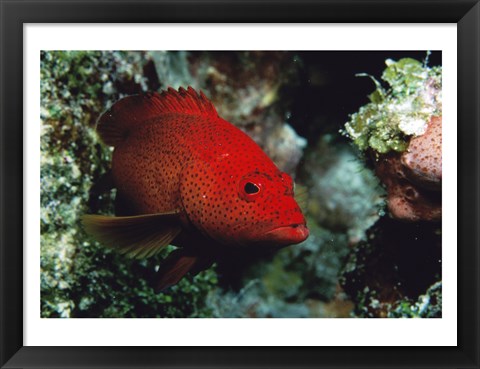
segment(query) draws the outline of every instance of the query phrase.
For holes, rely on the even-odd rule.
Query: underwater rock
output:
[[[402,307],[406,315],[405,304],[414,305],[416,301],[424,300],[421,296],[433,285],[441,281],[442,273],[442,267],[441,232],[436,223],[404,223],[384,216],[368,233],[367,241],[361,242],[352,249],[344,268],[341,279],[341,285],[345,292],[355,303],[355,316],[362,317],[396,317]],[[441,315],[441,299],[436,301],[435,316]],[[416,313],[412,309],[412,317]]]

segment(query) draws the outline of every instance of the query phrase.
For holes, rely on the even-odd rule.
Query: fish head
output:
[[[302,242],[308,237],[309,233],[304,216],[294,197],[294,182],[288,174],[278,171],[272,174],[255,172],[242,176],[238,182],[237,191],[239,202],[245,207],[241,214],[248,214],[240,218],[234,226],[236,241],[242,245],[262,245],[274,247],[282,247]]]
[[[294,183],[288,174],[280,172],[276,167],[272,170],[263,172],[256,170],[247,172],[218,170],[207,164],[197,162],[187,170],[182,188],[182,200],[186,215],[190,223],[198,230],[205,235],[224,245],[231,246],[263,246],[275,248],[299,243],[305,240],[309,233],[304,216],[294,197]]]

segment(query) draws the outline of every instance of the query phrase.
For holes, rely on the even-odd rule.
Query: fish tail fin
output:
[[[198,94],[191,86],[186,89],[181,87],[177,90],[170,87],[167,90],[160,93],[154,92],[149,92],[144,94],[128,96],[121,99],[113,104],[111,108],[102,114],[97,123],[97,131],[105,144],[112,146],[116,146],[125,140],[131,130],[149,120],[171,113],[178,113],[201,116],[211,116],[218,117],[218,113],[213,105],[203,93]]]

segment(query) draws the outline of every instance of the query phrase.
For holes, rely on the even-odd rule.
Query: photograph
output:
[[[194,50],[40,50],[40,318],[442,318],[442,50],[313,51],[275,50],[202,51]]]
[[[0,368],[209,368],[213,369],[412,368],[479,368],[479,271],[480,52],[480,0],[380,1],[283,0],[235,1],[145,0],[0,1],[0,264]]]

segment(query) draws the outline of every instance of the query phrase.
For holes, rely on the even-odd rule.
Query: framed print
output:
[[[480,5],[475,1],[300,2],[262,1],[257,3],[160,1],[146,2],[15,2],[2,0],[1,155],[1,367],[320,367],[478,367],[478,162]]]

